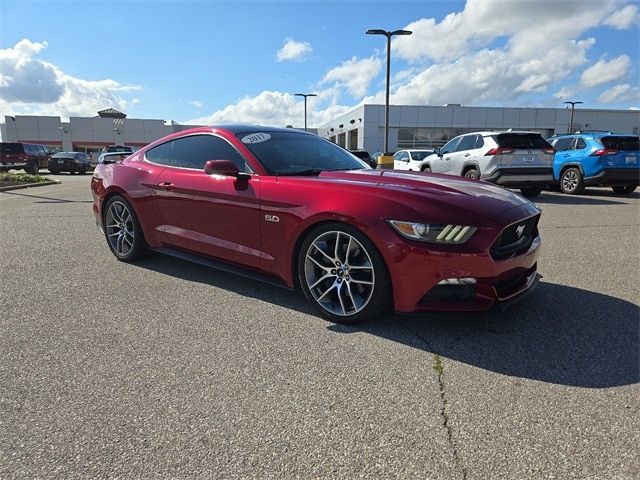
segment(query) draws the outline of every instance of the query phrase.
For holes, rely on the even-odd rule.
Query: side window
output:
[[[462,138],[463,137],[455,137],[455,138],[451,140],[441,148],[440,152],[441,154],[445,154],[450,153],[456,151],[457,148]]]
[[[568,150],[571,146],[572,141],[573,143],[573,138],[561,138],[556,141],[554,145],[553,145],[556,151],[563,151]]]
[[[241,172],[246,172],[246,165],[244,159],[235,148],[230,145],[226,140],[212,135],[195,135],[174,140],[171,156],[174,160],[174,165],[180,167],[198,169],[203,169],[205,164],[209,160],[229,160],[233,162]]]
[[[477,135],[475,146],[476,149],[484,147],[484,141],[482,135]]]
[[[154,163],[165,165],[173,165],[171,160],[170,155],[172,148],[173,142],[168,142],[157,146],[147,151],[145,155],[148,160]]]
[[[196,169],[203,169],[205,164],[209,160],[229,160],[236,164],[241,172],[247,171],[247,167],[243,157],[224,139],[210,135],[195,135],[177,139],[160,145],[146,152],[146,158],[151,162],[169,166]]]
[[[29,155],[31,155],[33,154],[32,145],[30,144],[25,144],[27,143],[23,144],[25,153]]]
[[[475,148],[476,139],[477,135],[465,135],[467,136],[463,136],[458,146],[457,151],[463,151],[470,150]]]
[[[586,148],[586,142],[581,138],[577,138],[575,149],[577,150],[581,150]]]

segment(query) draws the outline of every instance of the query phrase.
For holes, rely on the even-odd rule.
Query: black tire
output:
[[[105,236],[108,245],[115,257],[124,262],[130,262],[147,257],[150,253],[140,225],[134,210],[127,200],[123,197],[119,195],[115,195],[106,202],[103,211],[103,220]]]
[[[540,186],[528,186],[524,187],[521,187],[520,190],[522,195],[527,198],[533,198],[537,197],[542,191],[544,189]]]
[[[583,193],[585,188],[584,181],[582,174],[578,168],[568,168],[562,172],[560,179],[560,188],[563,193],[572,195],[573,194],[579,194]]]
[[[427,173],[431,173],[431,169],[430,166],[423,166],[421,169],[422,172]]]
[[[30,174],[37,175],[39,172],[39,167],[37,162],[32,162],[32,163],[24,168],[25,172],[29,173]]]
[[[50,173],[54,175],[56,175],[60,173],[61,172],[57,169],[49,169]]]
[[[613,186],[611,187],[614,193],[622,195],[627,195],[635,191],[637,187],[637,185],[627,185],[625,186]]]
[[[359,230],[346,224],[333,222],[320,225],[309,232],[302,242],[297,257],[297,274],[300,286],[306,298],[322,316],[336,323],[352,324],[373,319],[390,311],[392,304],[392,293],[390,277],[382,256],[372,242]]]
[[[80,169],[78,173],[81,175],[82,175],[86,174],[87,170],[86,167],[81,169]]]
[[[463,176],[466,178],[479,179],[479,171],[475,168],[471,168],[465,171]]]

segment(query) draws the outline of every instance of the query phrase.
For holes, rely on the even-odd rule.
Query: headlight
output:
[[[446,225],[436,224],[428,224],[388,220],[387,222],[400,234],[405,237],[414,240],[436,243],[447,244],[461,244],[466,242],[475,232],[477,228],[472,226],[456,225],[450,224]]]

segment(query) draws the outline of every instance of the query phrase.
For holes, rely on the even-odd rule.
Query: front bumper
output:
[[[600,173],[594,176],[584,178],[584,183],[589,186],[600,185],[605,185],[607,186],[612,185],[616,186],[621,185],[640,185],[640,168],[610,168],[600,172]]]
[[[489,251],[459,252],[429,250],[415,246],[402,252],[404,257],[396,267],[391,268],[395,310],[404,313],[416,313],[432,311],[483,311],[502,304],[509,304],[524,298],[535,289],[540,278],[537,268],[541,239],[538,233],[526,251],[501,260],[495,260]],[[476,284],[456,286],[442,285],[443,280],[459,278],[472,278],[476,280]]]
[[[502,186],[513,187],[533,185],[549,185],[553,183],[553,167],[514,167],[512,168],[498,168],[486,176],[482,176],[481,179]]]

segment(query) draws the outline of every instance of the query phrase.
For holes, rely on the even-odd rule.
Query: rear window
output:
[[[23,144],[19,143],[7,142],[0,142],[0,153],[5,154],[20,154],[24,153]]]
[[[494,137],[499,147],[519,149],[539,149],[550,148],[550,145],[544,140],[540,134],[529,134],[507,133],[503,133]]]
[[[51,158],[62,159],[72,159],[74,158],[74,154],[72,153],[61,152],[53,155]]]
[[[625,136],[607,136],[601,138],[600,141],[605,148],[609,149],[626,150],[626,151],[633,150],[640,150],[640,144],[639,137]]]

